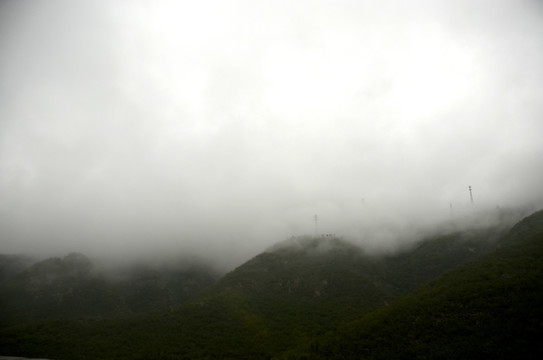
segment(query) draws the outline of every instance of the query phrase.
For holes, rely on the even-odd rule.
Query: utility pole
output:
[[[472,186],[468,186],[469,191],[470,195],[471,202],[472,206],[474,202],[472,192]]]

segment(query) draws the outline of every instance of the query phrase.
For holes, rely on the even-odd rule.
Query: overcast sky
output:
[[[347,235],[362,243],[387,242],[411,228],[448,220],[451,203],[455,214],[465,213],[470,206],[468,186],[472,186],[477,209],[526,205],[541,207],[543,176],[543,2],[534,0],[366,1],[48,1],[5,0],[0,2],[0,253],[46,250],[53,251],[143,252],[147,251],[202,252],[238,261],[292,235],[313,234],[315,213],[319,216],[319,232]]]

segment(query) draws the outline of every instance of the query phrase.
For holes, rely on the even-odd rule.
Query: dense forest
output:
[[[162,268],[132,267],[115,278],[102,272],[95,263],[79,253],[32,263],[28,258],[3,255],[0,259],[0,355],[64,359],[406,359],[511,358],[540,359],[543,353],[543,211],[527,217],[509,229],[501,225],[425,238],[403,251],[380,256],[372,255],[343,239],[335,237],[300,237],[278,244],[223,276],[201,264],[177,264]]]

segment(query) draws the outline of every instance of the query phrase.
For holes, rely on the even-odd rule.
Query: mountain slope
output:
[[[160,269],[154,269],[143,265],[126,269],[120,278],[112,278],[102,272],[84,255],[74,253],[62,258],[51,258],[37,263],[0,284],[0,328],[42,320],[85,317],[115,317],[161,310],[180,305],[209,285],[215,282],[216,276],[211,270],[204,267],[183,265]]]
[[[387,280],[391,285],[399,289],[402,294],[412,291],[418,286],[434,279],[448,270],[477,258],[498,246],[498,239],[506,233],[500,226],[474,230],[458,232],[432,237],[419,242],[412,250],[400,252],[392,256],[385,257],[384,262],[388,273]]]
[[[518,223],[504,239],[500,248],[472,263],[463,266],[450,272],[389,307],[380,310],[346,326],[313,344],[308,356],[300,357],[312,359],[394,359],[417,358],[440,359],[510,359],[514,358],[539,359],[543,356],[543,248],[543,212],[538,212]]]
[[[12,278],[23,271],[29,268],[36,261],[29,256],[17,255],[6,255],[0,254],[0,285],[4,282]]]
[[[3,309],[0,313],[0,319],[3,326],[40,319],[51,319],[81,315],[94,316],[113,313],[121,307],[122,301],[108,285],[105,279],[91,276],[92,265],[89,259],[79,254],[71,254],[63,258],[52,258],[37,263],[27,270],[2,284],[0,288],[0,305]]]
[[[230,358],[265,359],[271,356],[279,356],[334,329],[342,323],[349,322],[384,306],[428,279],[434,278],[449,268],[478,256],[487,245],[481,245],[489,238],[486,232],[468,235],[456,235],[444,238],[440,237],[422,242],[410,251],[383,259],[366,255],[360,248],[336,238],[299,238],[280,245],[254,258],[228,274],[216,284],[210,287],[195,301],[164,313],[120,319],[88,319],[55,321],[17,328],[6,329],[0,333],[0,352],[21,355],[72,359],[141,358]],[[473,245],[482,247],[473,252]],[[405,272],[413,274],[406,277]]]

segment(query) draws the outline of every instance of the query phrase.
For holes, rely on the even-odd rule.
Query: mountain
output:
[[[303,354],[310,344],[345,324],[354,322],[380,309],[384,309],[422,284],[436,278],[448,270],[474,260],[500,246],[499,228],[477,231],[463,232],[423,239],[411,249],[384,257],[370,256],[357,246],[336,237],[313,238],[309,237],[294,238],[271,248],[240,266],[206,289],[190,301],[166,308],[160,313],[141,312],[123,317],[71,317],[0,330],[0,353],[67,359],[99,359],[103,358],[132,359],[226,358],[239,359],[258,359]],[[123,286],[117,286],[114,294],[127,293]],[[146,274],[153,274],[142,270],[142,279],[149,279]]]
[[[444,235],[430,237],[415,243],[414,248],[384,257],[385,266],[388,272],[387,280],[403,294],[413,290],[418,286],[434,279],[448,270],[475,259],[500,245],[499,240],[506,232],[501,225],[474,230],[458,231]]]
[[[52,258],[37,263],[28,269],[2,284],[0,291],[1,320],[3,325],[15,324],[40,319],[70,317],[84,313],[90,316],[95,316],[106,313],[114,313],[120,306],[120,300],[116,296],[113,290],[109,289],[105,280],[91,275],[92,264],[87,258],[79,254],[72,254],[62,258]]]
[[[539,211],[519,222],[502,240],[499,248],[471,263],[458,267],[393,304],[348,324],[313,343],[310,351],[298,358],[309,359],[397,359],[416,358],[439,359],[543,359],[543,239],[543,212]]]
[[[36,262],[34,259],[28,256],[20,255],[10,255],[0,254],[0,284],[12,278],[24,270],[29,268],[32,264]]]
[[[217,276],[213,271],[202,266],[181,264],[174,266],[158,268],[142,265],[132,266],[111,276],[95,266],[91,260],[82,254],[73,253],[63,258],[51,258],[36,263],[21,272],[11,271],[10,276],[0,286],[0,327],[4,327],[41,320],[84,317],[115,317],[168,309],[173,306],[178,306],[215,281]]]
[[[206,265],[185,260],[176,261],[159,265],[153,265],[142,263],[132,265],[124,269],[122,278],[112,283],[118,290],[131,313],[145,313],[176,308],[200,294],[204,289],[213,284],[219,279],[220,273]]]

